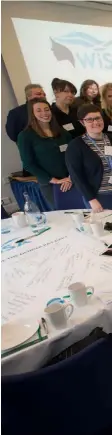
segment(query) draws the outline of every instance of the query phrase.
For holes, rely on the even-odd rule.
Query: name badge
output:
[[[105,155],[108,156],[112,156],[112,146],[105,146]]]
[[[67,124],[63,125],[63,128],[67,131],[75,130],[74,129],[74,127],[72,123]]]
[[[65,152],[68,146],[67,144],[64,144],[59,147],[60,148],[60,152]]]
[[[108,132],[112,132],[112,125],[109,125],[108,128]]]
[[[112,184],[112,177],[111,175],[108,181],[109,184]]]

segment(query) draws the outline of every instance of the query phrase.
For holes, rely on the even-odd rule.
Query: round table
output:
[[[46,364],[52,358],[71,345],[87,336],[94,328],[99,327],[108,333],[112,331],[112,292],[111,288],[112,278],[112,258],[107,258],[99,255],[105,243],[112,243],[112,236],[105,233],[104,237],[101,241],[76,231],[72,217],[72,214],[59,211],[47,213],[47,223],[50,229],[44,233],[31,239],[29,237],[33,234],[29,227],[13,231],[11,219],[2,221],[2,255],[2,323],[18,318],[37,318],[39,322],[41,317],[45,317],[44,309],[48,300],[52,297],[57,296],[61,297],[68,296],[68,286],[71,282],[82,281],[87,285],[93,285],[95,290],[94,296],[88,305],[80,309],[75,307],[67,326],[64,330],[55,330],[47,319],[48,329],[48,338],[36,344],[23,348],[17,352],[6,356],[2,356],[2,375],[23,373],[36,370]],[[100,215],[98,218],[112,222],[112,217],[111,212]],[[15,247],[14,242],[22,238],[27,239],[25,243]],[[21,311],[17,302],[21,294]],[[107,214],[110,214],[107,220]],[[6,229],[10,231],[5,233]],[[7,243],[9,247],[7,250]]]

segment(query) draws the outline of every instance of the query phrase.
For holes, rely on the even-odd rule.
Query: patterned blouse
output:
[[[92,150],[92,151],[96,152],[99,156],[101,158],[104,169],[103,177],[102,182],[100,187],[99,192],[108,191],[112,191],[112,184],[109,183],[109,179],[111,175],[112,177],[112,169],[109,168],[109,165],[105,157],[105,145],[107,146],[111,146],[111,144],[109,139],[106,134],[105,136],[103,133],[102,139],[95,139],[96,147],[95,146],[91,140],[90,137],[85,134],[82,137],[82,138],[85,142]]]

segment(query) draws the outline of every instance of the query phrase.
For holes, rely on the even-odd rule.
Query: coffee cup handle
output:
[[[90,286],[87,286],[86,289],[87,296],[90,297],[94,294],[94,287]]]
[[[70,307],[69,313],[67,312],[66,315],[67,313],[67,318],[68,318],[72,315],[74,308],[72,304],[70,303],[68,303],[65,308],[65,310],[66,312],[68,307]]]

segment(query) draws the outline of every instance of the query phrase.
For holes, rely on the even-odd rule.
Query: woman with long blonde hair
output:
[[[111,136],[112,138],[112,81],[111,83],[107,83],[103,86],[101,91],[102,107],[103,111],[104,127],[104,132],[108,132],[109,136]]]

